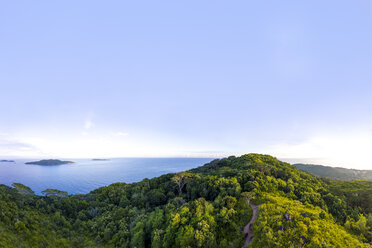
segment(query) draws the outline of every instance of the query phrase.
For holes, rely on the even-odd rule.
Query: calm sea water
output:
[[[74,159],[75,164],[70,164],[55,166],[28,165],[24,162],[37,161],[34,159],[15,160],[15,163],[4,162],[0,162],[0,184],[10,185],[14,182],[18,182],[30,187],[37,194],[41,194],[41,191],[50,188],[66,191],[70,194],[89,193],[91,190],[117,182],[123,182],[128,183],[140,181],[145,178],[153,178],[167,173],[183,171],[200,166],[212,160],[211,158],[118,158],[105,161],[93,161],[89,159]]]

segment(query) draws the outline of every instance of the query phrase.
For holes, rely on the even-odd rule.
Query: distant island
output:
[[[41,165],[58,165],[69,164],[73,164],[76,162],[68,161],[63,161],[55,159],[51,159],[47,160],[43,160],[31,162],[24,163],[26,164]]]
[[[108,161],[111,159],[101,159],[95,158],[97,159],[92,159],[92,161]]]
[[[0,160],[0,162],[16,162],[13,160]]]

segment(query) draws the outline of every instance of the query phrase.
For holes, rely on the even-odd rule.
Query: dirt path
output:
[[[250,227],[250,225],[254,223],[256,221],[258,212],[258,209],[260,205],[255,205],[250,202],[249,204],[253,211],[252,217],[248,224],[244,227],[243,231],[245,236],[245,242],[243,246],[243,248],[245,247],[252,241],[253,237],[253,233]]]

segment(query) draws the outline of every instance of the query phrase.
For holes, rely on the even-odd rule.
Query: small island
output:
[[[14,163],[16,161],[12,160],[0,160],[0,162],[7,162]]]
[[[101,159],[95,158],[97,159],[92,159],[92,161],[108,161],[111,159]]]
[[[73,164],[76,162],[68,161],[63,161],[55,159],[50,159],[46,160],[43,160],[31,162],[24,163],[26,164],[39,165],[58,165],[69,164]]]

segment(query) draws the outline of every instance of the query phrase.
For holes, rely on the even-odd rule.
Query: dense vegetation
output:
[[[369,247],[372,241],[371,230],[372,222],[371,207],[371,183],[362,181],[345,182],[351,183],[352,187],[342,181],[332,181],[319,178],[267,155],[250,154],[239,157],[231,157],[213,161],[203,166],[186,172],[171,174],[130,184],[118,183],[97,189],[85,195],[68,195],[62,191],[50,189],[44,191],[45,196],[35,196],[31,189],[21,184],[13,184],[13,188],[0,184],[0,247],[178,247],[242,247],[244,240],[242,229],[250,220],[252,211],[248,204],[249,200],[260,205],[257,220],[253,225],[254,238],[250,246],[255,247]],[[290,220],[284,219],[284,214],[291,216]],[[345,192],[344,188],[350,189],[350,193]]]
[[[308,164],[292,164],[296,167],[301,170],[306,171],[318,176],[323,177],[327,177],[335,179],[344,180],[372,180],[372,170],[363,170],[349,169],[337,167],[333,167],[320,165]]]

